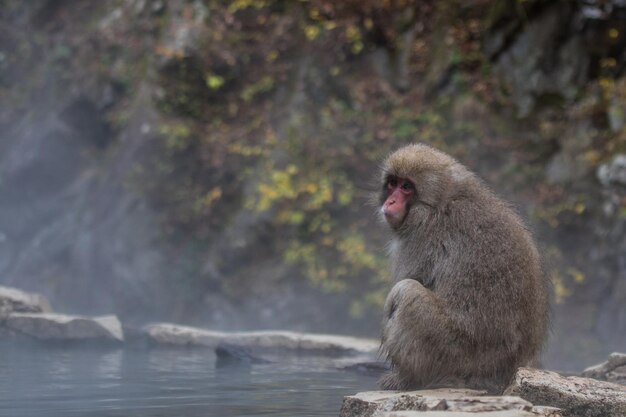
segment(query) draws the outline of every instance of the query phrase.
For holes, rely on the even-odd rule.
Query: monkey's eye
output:
[[[401,187],[402,191],[407,192],[409,192],[413,190],[414,188],[413,184],[409,181],[404,181],[401,185]]]
[[[389,177],[387,181],[387,187],[390,188],[396,188],[398,185],[398,180],[394,177]]]

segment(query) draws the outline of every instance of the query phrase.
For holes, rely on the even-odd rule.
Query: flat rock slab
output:
[[[414,411],[402,411],[386,413],[382,413],[379,417],[537,417],[537,415],[531,412],[516,410],[507,410],[505,411],[483,412],[476,413],[472,412],[437,411],[418,412]]]
[[[610,354],[607,361],[588,368],[583,371],[582,376],[626,385],[626,353],[621,353],[615,352]]]
[[[113,315],[94,317],[46,313],[11,313],[6,319],[4,324],[7,328],[20,334],[29,336],[38,340],[64,342],[99,342],[122,343],[124,339],[121,325],[117,317]]]
[[[491,416],[491,412],[512,411],[502,416],[535,416],[539,415],[559,417],[558,410],[549,410],[553,414],[548,414],[541,410],[535,410],[530,402],[514,396],[487,396],[484,391],[480,391],[465,389],[436,389],[405,392],[399,391],[377,391],[365,392],[345,397],[340,412],[340,417],[405,416],[399,412],[412,412],[408,416],[424,416],[426,412],[436,412],[435,416],[446,417],[443,413],[449,413],[446,415],[464,415],[468,417],[485,414]]]
[[[12,312],[33,312],[37,313],[46,312],[51,312],[50,304],[46,298],[38,294],[26,292],[12,287],[0,286],[0,317],[6,316]]]
[[[344,336],[302,333],[283,331],[226,332],[216,331],[164,323],[146,325],[143,330],[151,341],[160,345],[205,347],[214,349],[219,345],[224,344],[243,347],[250,349],[256,349],[272,351],[301,351],[325,353],[329,354],[336,353],[372,353],[377,351],[379,344],[377,340],[363,339]]]
[[[538,405],[546,405],[560,408],[565,416],[588,417],[626,417],[626,387],[620,385],[588,378],[576,377],[564,377],[554,372],[525,368],[520,368],[517,372],[513,383],[504,393],[508,395],[516,395]]]

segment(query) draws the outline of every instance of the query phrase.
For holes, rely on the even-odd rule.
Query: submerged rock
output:
[[[435,389],[409,392],[389,391],[376,391],[359,393],[353,396],[345,396],[340,413],[340,417],[399,416],[428,416],[430,411],[436,412],[435,416],[442,417],[459,415],[472,416],[484,415],[492,416],[534,416],[538,415],[560,417],[560,411],[553,409],[534,408],[530,402],[515,396],[487,396],[484,391],[464,389]],[[493,414],[493,412],[507,412],[503,414]]]
[[[164,323],[145,325],[144,330],[152,342],[160,345],[205,347],[214,349],[221,344],[244,347],[251,349],[278,351],[304,351],[312,353],[331,354],[360,353],[374,353],[378,348],[379,342],[374,340],[357,338],[345,336],[301,333],[285,331],[224,332],[208,330],[197,328]]]
[[[55,342],[90,342],[112,344],[118,344],[124,341],[122,327],[117,317],[113,315],[94,317],[46,313],[11,313],[4,322],[6,328],[16,333],[28,336],[36,340]]]
[[[51,312],[50,304],[46,298],[38,294],[26,292],[15,288],[0,286],[0,318],[13,312],[31,312],[36,313],[47,312]]]
[[[626,353],[619,353],[615,352],[610,354],[607,361],[587,368],[582,372],[582,376],[626,385]]]
[[[378,376],[390,370],[390,365],[388,362],[361,360],[345,364],[338,364],[338,368],[349,371],[353,371],[361,374],[372,375],[376,375]]]
[[[272,363],[269,360],[256,356],[248,349],[241,346],[224,343],[217,346],[215,350],[216,356],[217,356],[216,365],[218,367],[233,365],[244,365],[261,364]]]
[[[547,405],[557,407],[563,410],[564,415],[580,417],[626,417],[626,387],[620,385],[588,378],[576,377],[564,377],[554,372],[525,368],[519,368],[511,385],[505,392],[506,395],[516,395],[537,405]]]

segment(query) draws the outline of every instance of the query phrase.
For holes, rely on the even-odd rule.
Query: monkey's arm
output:
[[[435,377],[431,375],[433,363],[447,360],[445,353],[452,353],[455,349],[455,341],[459,335],[461,327],[455,322],[443,300],[416,280],[404,279],[395,284],[387,297],[384,309],[385,319],[382,341],[382,349],[396,369],[408,371],[416,379],[431,380]]]
[[[398,321],[411,320],[411,324],[412,328],[417,330],[416,326],[420,326],[421,334],[430,330],[432,333],[439,333],[440,330],[451,325],[451,318],[447,316],[446,309],[442,300],[416,280],[412,279],[403,279],[396,283],[392,288],[386,299],[384,309],[384,313],[386,324],[392,321],[397,324]]]

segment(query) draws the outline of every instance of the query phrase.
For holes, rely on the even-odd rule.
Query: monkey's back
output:
[[[458,324],[458,342],[463,348],[464,356],[456,359],[467,364],[458,368],[465,377],[488,378],[506,382],[519,366],[523,366],[534,360],[540,351],[546,334],[548,318],[548,304],[546,284],[539,254],[530,234],[517,214],[476,179],[471,179],[477,183],[465,184],[472,189],[456,198],[449,201],[445,207],[433,214],[431,227],[440,230],[440,255],[432,270],[432,291],[445,301]]]

